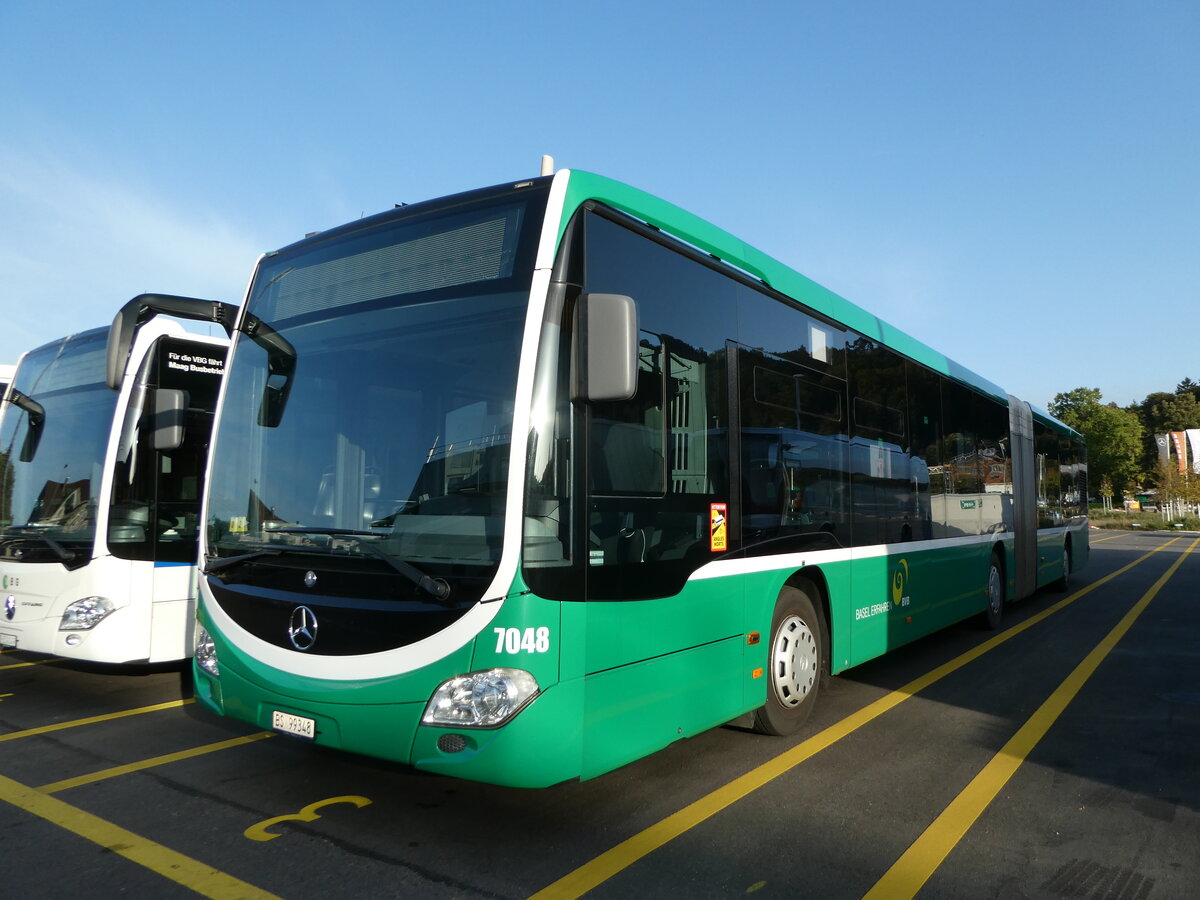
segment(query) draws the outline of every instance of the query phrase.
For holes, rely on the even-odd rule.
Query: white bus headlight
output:
[[[116,607],[113,602],[103,597],[93,596],[80,599],[69,604],[65,609],[60,622],[58,631],[79,631],[92,629],[106,617],[115,611]]]
[[[214,677],[220,676],[217,652],[211,636],[204,627],[197,623],[195,628],[194,651],[194,659],[201,669]]]
[[[442,684],[433,695],[422,718],[423,724],[485,728],[499,726],[517,713],[538,694],[539,688],[534,676],[521,669],[497,668],[472,673],[454,678]]]

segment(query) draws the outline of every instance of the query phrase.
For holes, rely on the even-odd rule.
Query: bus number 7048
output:
[[[548,652],[550,645],[549,627],[543,626],[536,629],[532,628],[519,629],[498,627],[493,629],[496,635],[496,653],[516,654],[521,652],[538,653],[544,653]]]

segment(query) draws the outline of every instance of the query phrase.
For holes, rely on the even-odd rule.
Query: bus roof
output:
[[[585,202],[593,200],[617,209],[688,243],[823,315],[922,364],[1003,402],[1007,402],[1008,393],[997,385],[926,345],[908,334],[709,222],[651,194],[600,175],[577,170],[561,170],[557,176],[567,178],[563,215],[559,228],[560,240],[571,216]],[[1036,408],[1035,417],[1074,436],[1078,433]]]

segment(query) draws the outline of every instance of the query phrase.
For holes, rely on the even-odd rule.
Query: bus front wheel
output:
[[[807,592],[795,587],[785,587],[777,600],[772,623],[766,671],[768,678],[766,703],[754,713],[753,729],[761,734],[786,735],[795,733],[807,720],[815,703],[824,663],[822,647],[822,623],[813,600]]]

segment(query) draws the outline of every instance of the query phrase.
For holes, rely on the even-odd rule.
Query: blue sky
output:
[[[108,323],[117,307],[139,291],[156,291],[239,301],[256,257],[311,232],[404,203],[536,174],[540,155],[632,183],[707,218],[1038,406],[1073,387],[1099,387],[1106,399],[1125,404],[1200,374],[1200,5],[1183,2],[712,2],[490,3],[74,2],[0,2],[0,363],[66,333]]]

